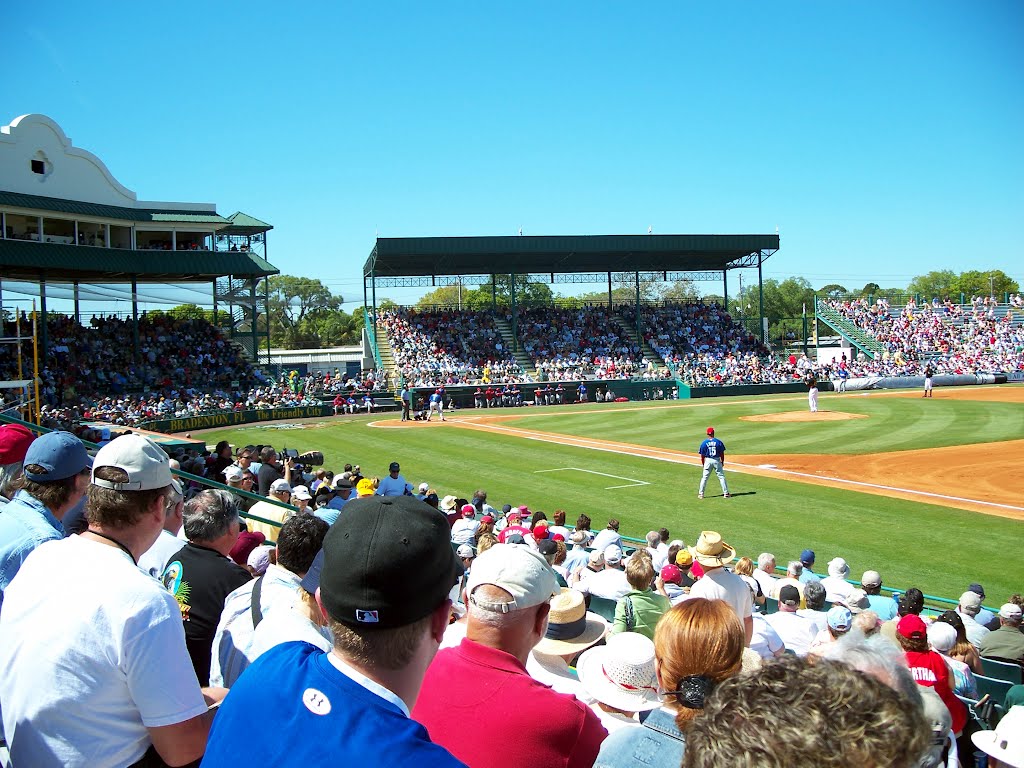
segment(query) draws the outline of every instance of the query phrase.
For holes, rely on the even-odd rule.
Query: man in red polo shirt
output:
[[[427,728],[432,740],[475,768],[503,768],[510,765],[527,765],[533,768],[580,768],[592,766],[607,732],[591,709],[573,696],[558,693],[531,677],[524,666],[531,649],[546,635],[550,598],[559,591],[555,574],[543,557],[525,545],[501,544],[491,547],[475,560],[466,587],[468,610],[467,636],[459,646],[440,651],[429,668],[412,716]],[[467,727],[467,723],[520,721],[524,712],[530,712],[530,727],[518,731],[512,739],[497,739],[489,728]]]

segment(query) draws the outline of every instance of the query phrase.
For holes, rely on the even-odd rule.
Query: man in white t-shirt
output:
[[[398,462],[392,462],[389,467],[389,475],[381,479],[380,484],[376,491],[376,495],[381,496],[395,496],[412,495],[413,488],[400,473],[400,466]]]
[[[173,482],[167,456],[154,442],[137,435],[123,435],[103,447],[94,459],[88,505],[89,528],[85,533],[42,545],[30,557],[6,593],[0,625],[0,698],[3,702],[3,722],[12,764],[36,768],[126,766],[144,758],[180,766],[202,757],[212,717],[207,705],[227,694],[224,689],[201,691],[187,653],[179,606],[157,581],[137,568],[137,559],[153,545],[163,527]]]
[[[694,547],[689,548],[694,560],[702,566],[704,574],[690,589],[690,598],[699,597],[724,600],[733,608],[744,627],[746,644],[750,644],[753,631],[752,607],[753,599],[751,591],[745,582],[738,576],[726,570],[725,565],[733,561],[737,552],[726,543],[717,531],[703,531]]]
[[[475,519],[476,509],[470,504],[465,504],[461,509],[461,516],[453,525],[451,531],[451,540],[455,543],[460,545],[465,544],[476,545],[476,535],[481,523]]]
[[[819,630],[818,626],[810,619],[797,613],[801,600],[800,592],[795,586],[788,584],[782,587],[779,592],[779,611],[764,617],[767,621],[783,640],[787,650],[793,652],[799,656],[806,656]]]

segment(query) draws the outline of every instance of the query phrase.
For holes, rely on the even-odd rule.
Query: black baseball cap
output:
[[[392,472],[396,472],[400,470],[400,464],[397,462],[392,462],[389,466],[389,471]]]
[[[792,606],[799,604],[801,597],[798,588],[790,584],[786,584],[779,591],[779,602],[785,604]]]
[[[330,529],[324,541],[324,565],[319,584],[323,606],[333,619],[347,626],[365,629],[387,629],[405,626],[425,617],[445,600],[464,568],[451,546],[449,525],[446,517],[422,501],[406,496],[387,497],[369,496],[346,503],[344,513]],[[410,589],[415,574],[416,588]]]

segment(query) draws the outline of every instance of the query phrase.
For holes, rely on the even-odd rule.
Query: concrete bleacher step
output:
[[[644,364],[651,362],[660,367],[666,366],[666,361],[652,348],[648,342],[638,335],[635,325],[628,322],[621,312],[616,312],[613,317],[623,328],[629,335],[630,339],[639,345],[644,359]]]
[[[530,358],[517,343],[511,327],[505,318],[495,313],[494,318],[495,325],[505,344],[507,349],[514,349],[514,358],[524,372],[538,381],[538,372],[535,367],[533,362]]]

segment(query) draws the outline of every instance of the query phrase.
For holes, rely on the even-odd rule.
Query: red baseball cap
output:
[[[548,532],[547,525],[540,521],[533,529],[532,533],[535,539],[538,540],[546,539],[548,536]]]
[[[927,628],[924,622],[919,615],[913,614],[907,614],[898,621],[897,628],[897,632],[905,638],[912,639],[919,639],[927,636]]]
[[[35,439],[35,434],[21,424],[8,423],[0,427],[0,466],[24,461],[29,447]]]
[[[715,431],[713,427],[708,427],[706,431],[707,435],[714,435]]]
[[[680,584],[682,580],[682,572],[678,566],[671,564],[666,564],[661,570],[660,576],[664,582],[669,583]]]

